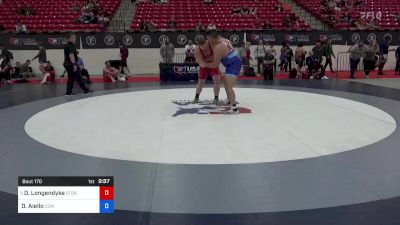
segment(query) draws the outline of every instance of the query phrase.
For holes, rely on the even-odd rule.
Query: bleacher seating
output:
[[[80,24],[76,22],[76,19],[80,17],[81,13],[72,11],[72,5],[78,2],[82,3],[85,0],[3,0],[0,6],[0,24],[4,26],[9,32],[15,32],[17,22],[20,21],[25,24],[29,32],[45,32],[80,31],[103,31],[106,27],[102,24]],[[111,15],[115,13],[120,3],[120,0],[99,0],[100,7]],[[33,7],[35,15],[29,16],[22,16],[17,14],[17,9],[18,5],[23,6],[27,6],[29,5]]]
[[[267,20],[271,22],[274,30],[285,29],[282,24],[283,18],[288,17],[291,12],[289,11],[277,12],[276,7],[279,1],[275,0],[242,1],[236,0],[214,0],[212,4],[207,4],[200,0],[169,0],[169,4],[156,4],[148,1],[139,3],[131,28],[134,30],[139,30],[141,21],[146,20],[152,20],[156,25],[157,29],[168,29],[168,23],[174,14],[177,24],[177,30],[194,30],[200,20],[206,27],[211,21],[215,22],[217,29],[222,30],[240,30],[253,29],[255,15],[241,15],[243,16],[234,15],[232,11],[234,7],[257,7],[257,15],[262,25]],[[300,19],[298,26],[300,30],[310,29],[309,25]]]
[[[358,18],[367,13],[366,18],[367,21],[377,15],[380,17],[378,25],[379,25],[380,29],[400,29],[400,21],[391,15],[400,15],[400,4],[399,0],[364,0],[365,5],[359,8],[353,8],[350,13],[351,18],[354,19]],[[319,12],[321,5],[322,0],[295,0],[296,3],[308,11],[319,19],[324,20],[324,18]],[[342,20],[337,24],[334,25],[334,28],[339,29],[349,29],[354,30],[357,28]]]

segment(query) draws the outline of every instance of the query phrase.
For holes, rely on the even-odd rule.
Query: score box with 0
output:
[[[114,213],[114,177],[18,177],[18,212],[21,213]]]

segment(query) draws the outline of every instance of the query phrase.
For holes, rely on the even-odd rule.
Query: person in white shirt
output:
[[[270,44],[269,47],[266,47],[266,51],[271,53],[275,58],[275,62],[274,66],[275,70],[277,69],[277,65],[276,60],[277,53],[273,45],[274,44]]]
[[[16,32],[19,33],[27,33],[27,30],[26,25],[25,25],[20,22],[18,22],[16,26]]]
[[[189,40],[187,45],[185,47],[185,53],[186,57],[185,58],[185,62],[186,62],[190,63],[195,62],[194,51],[196,47],[196,45],[192,43],[194,42],[191,40]]]
[[[216,30],[217,29],[215,24],[214,21],[210,21],[212,22],[208,25],[207,30]]]
[[[258,73],[261,73],[261,70],[263,63],[264,58],[266,54],[266,49],[264,45],[263,40],[259,40],[259,44],[257,46],[254,51],[254,55],[257,61],[257,69]]]

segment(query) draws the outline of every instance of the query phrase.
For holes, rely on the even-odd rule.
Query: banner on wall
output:
[[[347,45],[351,45],[355,44],[358,40],[362,40],[364,43],[368,44],[375,40],[379,43],[381,43],[386,40],[387,41],[392,45],[396,45],[396,46],[400,45],[400,32],[398,31],[394,31],[390,32],[386,31],[352,31],[348,33],[348,40]]]
[[[259,40],[275,45],[279,45],[284,41],[292,45],[296,45],[301,42],[305,45],[314,45],[317,40],[322,40],[328,37],[333,41],[333,44],[344,45],[353,45],[356,41],[361,40],[367,43],[376,40],[380,43],[387,39],[392,46],[400,45],[400,31],[306,31],[302,32],[292,31],[249,31],[245,32],[231,31],[221,32],[221,35],[230,40],[235,47],[239,46],[245,39],[253,45],[257,45]],[[182,48],[187,44],[189,40],[196,42],[202,36],[206,34],[199,32],[185,32],[148,32],[126,33],[92,33],[77,34],[77,41],[76,45],[79,49],[82,41],[83,49],[119,48],[122,44],[130,48],[160,48],[166,39],[169,39],[176,48]],[[13,50],[36,50],[38,41],[42,43],[46,49],[62,49],[67,42],[66,34],[2,34],[0,37],[0,43],[7,48]]]
[[[168,38],[175,48],[183,48],[187,44],[189,40],[196,42],[200,36],[205,36],[205,33],[195,32],[142,32],[138,33],[107,33],[85,34],[81,35],[82,42],[82,46],[84,49],[105,48],[118,48],[122,45],[133,48],[160,48],[163,43],[164,43]],[[221,35],[231,40],[232,43],[237,46],[244,40],[244,32],[221,32]]]
[[[305,45],[314,45],[317,40],[322,40],[326,38],[331,38],[333,44],[346,44],[346,37],[345,33],[341,32],[326,32],[316,31],[302,32],[268,31],[254,31],[246,33],[246,40],[250,42],[254,45],[258,44],[259,40],[263,40],[265,44],[266,43],[277,45],[280,45],[283,41],[292,45],[297,45],[298,43],[302,43]]]
[[[2,45],[9,49],[16,50],[37,50],[37,43],[42,43],[46,49],[62,49],[66,45],[67,41],[67,34],[2,34],[0,37],[0,41]],[[76,47],[79,48],[80,46],[80,39],[78,34],[77,37]]]

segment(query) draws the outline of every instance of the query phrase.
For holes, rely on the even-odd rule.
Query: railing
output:
[[[186,56],[186,54],[184,53],[176,53],[174,56],[174,63],[184,63]]]
[[[336,62],[336,70],[337,72],[342,71],[349,71],[350,69],[350,64],[349,59],[350,53],[348,52],[339,52],[337,55]],[[361,59],[360,62],[357,69],[360,70],[362,70],[364,67],[363,62]],[[359,57],[361,58],[361,56]]]

